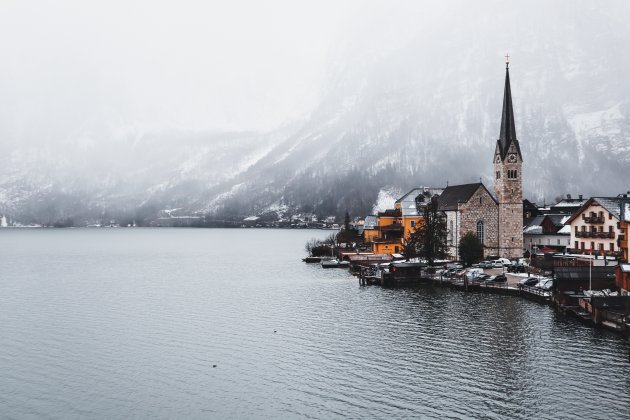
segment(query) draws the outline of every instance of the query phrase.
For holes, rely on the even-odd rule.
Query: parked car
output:
[[[488,268],[492,268],[492,261],[490,261],[484,260],[486,261],[481,261],[478,265],[479,268],[488,269]]]
[[[535,277],[529,277],[522,279],[519,281],[519,285],[524,286],[532,286],[536,285],[539,281],[539,279]]]
[[[460,269],[464,268],[463,264],[459,263],[461,262],[453,261],[455,262],[448,262],[445,266],[445,268],[452,269]]]
[[[503,283],[507,282],[507,277],[503,274],[497,274],[499,275],[492,276],[486,281],[490,282],[499,283]]]
[[[468,278],[469,279],[473,279],[477,277],[482,274],[483,274],[483,269],[479,268],[472,268],[467,271],[466,275]]]
[[[553,285],[553,279],[550,279],[546,278],[541,280],[536,284],[536,286],[534,287],[547,291],[552,289]]]
[[[527,271],[527,267],[521,264],[512,264],[512,265],[508,267],[508,272],[517,273],[523,273]]]
[[[508,267],[512,265],[512,261],[511,261],[507,258],[500,258],[496,261],[500,261],[501,262],[503,266]]]
[[[492,262],[492,268],[503,268],[503,262],[499,260],[496,260]]]

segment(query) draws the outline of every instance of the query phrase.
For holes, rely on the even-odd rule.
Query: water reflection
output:
[[[630,369],[627,344],[613,334],[593,330],[555,313],[549,308],[513,297],[456,292],[428,285],[415,289],[387,289],[358,286],[358,281],[342,270],[326,270],[300,262],[304,241],[321,232],[246,230],[102,230],[10,231],[0,236],[0,247],[5,250],[0,271],[0,408],[8,418],[101,418],[140,417],[163,418],[257,418],[314,417],[318,418],[481,417],[506,418],[627,417],[630,405]]]

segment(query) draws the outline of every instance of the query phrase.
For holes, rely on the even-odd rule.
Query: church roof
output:
[[[450,210],[457,210],[459,203],[467,202],[480,187],[485,189],[490,197],[497,202],[494,198],[482,183],[473,183],[471,184],[466,184],[450,186],[446,187],[442,193],[438,197],[438,203],[439,209],[443,211]]]
[[[519,156],[522,159],[520,148],[516,135],[514,119],[514,114],[511,95],[511,90],[509,74],[509,69],[506,65],[506,73],[501,124],[499,139],[497,142],[501,159],[504,159],[511,144],[514,143]]]

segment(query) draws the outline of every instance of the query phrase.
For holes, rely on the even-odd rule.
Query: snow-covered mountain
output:
[[[630,15],[630,6],[622,2],[608,2],[605,9],[583,2],[567,11],[567,3],[530,2],[519,5],[487,1],[492,13],[462,1],[424,14],[420,5],[413,13],[375,14],[374,20],[355,27],[332,52],[328,81],[319,104],[308,117],[268,133],[217,133],[140,130],[107,115],[105,129],[98,117],[73,133],[66,143],[45,149],[9,144],[0,156],[0,211],[28,221],[48,221],[66,217],[90,218],[117,214],[150,215],[168,207],[220,215],[250,215],[285,207],[323,214],[367,214],[372,210],[384,186],[402,190],[419,185],[443,186],[456,183],[477,182],[480,178],[491,188],[492,155],[499,130],[505,68],[501,58],[508,49],[512,57],[510,68],[517,132],[524,158],[523,177],[526,197],[539,202],[549,202],[562,193],[609,195],[630,190],[630,81],[624,76],[630,60],[625,52],[630,44],[630,33],[624,27]]]

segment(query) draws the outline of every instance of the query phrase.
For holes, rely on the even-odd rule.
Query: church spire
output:
[[[518,148],[518,142],[516,138],[513,107],[512,103],[510,82],[509,73],[509,55],[506,55],[506,72],[504,92],[502,116],[499,140],[501,158],[504,158],[511,143],[515,142]]]

